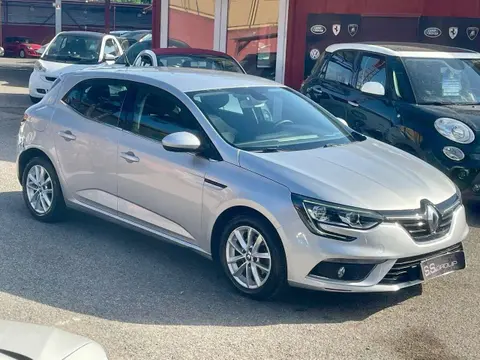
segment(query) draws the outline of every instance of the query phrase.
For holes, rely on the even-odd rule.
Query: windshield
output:
[[[480,59],[435,59],[405,58],[403,60],[418,104],[478,104],[480,101]]]
[[[191,98],[222,137],[229,143],[238,148],[249,151],[292,151],[347,144],[365,138],[352,132],[331,115],[325,112],[319,107],[310,103],[289,89],[281,87],[243,87],[238,88],[192,92],[187,94]]]
[[[157,55],[157,61],[159,66],[182,67],[208,69],[241,73],[243,73],[242,68],[232,59],[228,57],[217,56],[205,54],[206,55]]]
[[[61,62],[85,64],[93,64],[99,62],[102,39],[101,37],[96,37],[81,35],[74,35],[66,33],[68,34],[58,36],[49,47],[42,57],[43,60]]]

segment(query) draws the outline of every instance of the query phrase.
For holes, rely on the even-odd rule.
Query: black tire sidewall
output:
[[[286,260],[284,250],[279,237],[272,225],[265,220],[258,216],[239,215],[235,217],[227,223],[221,234],[220,245],[218,251],[218,261],[224,273],[232,286],[245,295],[258,300],[265,300],[275,298],[286,288],[287,280],[287,271]],[[266,282],[259,289],[247,289],[240,285],[233,277],[228,268],[226,260],[226,246],[228,238],[232,231],[241,226],[249,226],[257,230],[264,238],[270,251],[271,257],[271,272]]]
[[[65,205],[61,188],[57,174],[50,162],[42,158],[34,158],[27,163],[27,164],[22,175],[22,192],[25,203],[30,213],[36,219],[45,222],[52,222],[60,220],[63,216],[65,211]],[[28,173],[33,166],[39,165],[45,168],[51,178],[53,186],[53,195],[51,208],[44,214],[38,214],[32,207],[28,199],[26,188],[26,184]]]

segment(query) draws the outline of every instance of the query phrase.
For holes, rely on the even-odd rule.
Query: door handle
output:
[[[358,107],[359,105],[359,104],[353,101],[348,101],[348,104],[352,105],[350,106]]]
[[[76,136],[69,130],[65,130],[67,131],[59,131],[58,134],[60,136],[66,140],[67,141],[72,141],[76,140]]]
[[[131,151],[127,151],[129,152],[123,152],[120,154],[120,158],[121,157],[127,161],[127,163],[131,163],[138,162],[141,160]]]

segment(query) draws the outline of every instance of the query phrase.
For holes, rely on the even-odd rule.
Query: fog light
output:
[[[469,174],[469,171],[465,169],[461,169],[459,172],[458,170],[457,177],[459,180],[463,180],[467,178]]]
[[[480,184],[476,184],[472,186],[472,190],[475,194],[476,193],[480,192]]]
[[[345,273],[345,267],[341,266],[343,267],[340,267],[337,273],[339,279],[343,278],[343,277]]]
[[[445,155],[445,156],[454,161],[460,161],[464,159],[465,157],[465,153],[464,155],[463,151],[456,147],[448,146],[443,148],[443,152]]]

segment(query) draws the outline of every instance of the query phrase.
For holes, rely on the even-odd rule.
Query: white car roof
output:
[[[183,92],[199,91],[213,89],[242,87],[265,86],[284,87],[280,83],[254,76],[231,72],[188,68],[158,67],[123,67],[114,66],[110,67],[90,67],[79,72],[92,78],[99,77],[105,77],[109,74],[117,73],[121,73],[123,78],[127,80],[144,79],[157,80],[172,86]]]
[[[390,56],[416,58],[429,58],[462,59],[480,59],[480,53],[465,49],[429,44],[407,43],[341,43],[328,46],[325,50],[330,53],[340,50],[354,50],[365,51]]]

